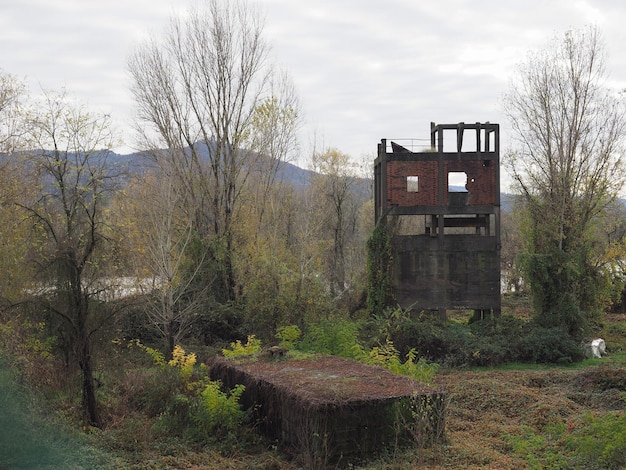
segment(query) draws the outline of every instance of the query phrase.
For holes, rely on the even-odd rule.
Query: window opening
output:
[[[468,180],[466,172],[448,172],[448,192],[468,192],[467,185]]]
[[[418,176],[407,176],[407,192],[418,192],[419,188],[419,180]]]

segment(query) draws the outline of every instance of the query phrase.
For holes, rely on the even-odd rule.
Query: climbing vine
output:
[[[385,222],[382,219],[376,226],[367,242],[368,263],[367,268],[368,281],[367,290],[367,306],[370,314],[375,314],[381,312],[392,303],[391,284],[392,250],[391,247],[391,231]]]

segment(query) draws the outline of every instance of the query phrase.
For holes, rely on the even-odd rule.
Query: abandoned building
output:
[[[394,298],[403,308],[415,311],[436,310],[444,319],[447,310],[460,309],[473,311],[476,318],[500,314],[501,306],[500,275],[500,194],[499,163],[499,124],[486,123],[430,124],[430,148],[422,149],[416,148],[415,141],[381,140],[375,162],[375,215],[377,223],[386,224],[392,235],[391,287]]]

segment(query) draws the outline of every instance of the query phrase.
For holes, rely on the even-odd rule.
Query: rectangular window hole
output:
[[[448,172],[448,192],[468,192],[467,186],[468,180],[466,172]]]

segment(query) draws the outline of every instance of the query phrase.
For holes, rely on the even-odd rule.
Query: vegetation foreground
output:
[[[607,340],[609,355],[601,359],[591,359],[569,366],[546,366],[517,364],[486,368],[440,368],[431,384],[447,392],[446,443],[426,449],[393,448],[376,459],[352,467],[368,469],[445,468],[507,469],[534,468],[622,469],[626,463],[626,317],[612,314],[596,332]],[[39,392],[33,393],[22,374],[17,382],[5,369],[0,378],[0,396],[2,400],[0,468],[43,468],[262,469],[322,468],[285,455],[277,450],[276,445],[261,436],[253,423],[240,420],[226,431],[208,420],[203,425],[215,431],[215,438],[200,439],[189,432],[176,433],[170,412],[167,424],[163,419],[168,413],[151,413],[149,407],[172,391],[159,390],[155,382],[148,386],[153,368],[141,358],[145,350],[124,357],[126,371],[125,378],[114,382],[110,377],[108,385],[118,387],[110,396],[104,397],[106,427],[101,430],[89,427],[78,430],[80,400],[68,398],[64,390],[50,390],[40,385],[53,381],[39,369]],[[175,359],[182,372],[190,355],[182,354]],[[141,406],[133,406],[132,402],[142,400]],[[27,367],[38,367],[35,360]],[[162,385],[169,381],[157,378]],[[157,352],[145,347],[153,356]],[[227,416],[234,416],[232,408]]]

